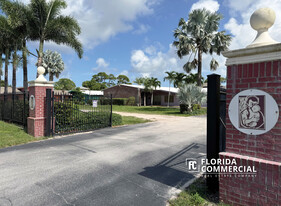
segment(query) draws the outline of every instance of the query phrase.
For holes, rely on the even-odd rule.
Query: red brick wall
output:
[[[236,177],[232,175],[231,177],[220,177],[220,199],[227,203],[234,205],[281,205],[281,120],[280,115],[276,126],[270,131],[261,135],[247,135],[238,131],[231,123],[228,115],[226,115],[226,152],[220,154],[220,158],[235,158],[239,165],[255,165],[257,172],[257,177]],[[244,90],[251,89],[257,89],[262,90],[270,94],[276,101],[281,109],[281,60],[273,61],[249,64],[228,66],[227,71],[227,112],[231,99],[238,93]]]
[[[274,61],[272,62],[266,62],[251,64],[229,66],[227,69],[227,110],[228,112],[228,107],[231,100],[235,95],[241,91],[248,89],[260,89],[270,94],[275,99],[279,106],[279,110],[281,107],[281,61]],[[281,162],[281,120],[280,116],[277,124],[272,130],[262,135],[254,136],[256,135],[247,135],[240,132],[233,127],[227,114],[226,121],[226,151],[269,160]]]
[[[232,175],[231,177],[220,177],[220,199],[224,202],[233,205],[239,205],[243,206],[252,205],[263,205],[274,206],[281,205],[281,192],[280,187],[281,183],[281,163],[274,162],[236,154],[230,153],[220,153],[220,158],[222,159],[226,158],[231,159],[235,158],[238,164],[244,166],[255,166],[258,174],[254,177],[246,177],[236,176]]]
[[[116,98],[128,98],[133,96],[134,97],[137,99],[138,91],[138,89],[136,88],[124,86],[120,85],[121,86],[115,86],[104,90],[104,95],[109,96],[110,94],[114,95],[111,97]]]

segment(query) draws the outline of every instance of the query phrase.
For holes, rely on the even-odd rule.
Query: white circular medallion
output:
[[[34,95],[31,95],[29,99],[29,106],[30,110],[34,110],[35,106],[35,99]]]
[[[251,90],[246,90],[241,92],[234,96],[230,103],[228,112],[230,120],[234,127],[238,130],[246,134],[254,135],[258,135],[263,134],[269,131],[274,127],[278,120],[279,116],[279,108],[276,102],[272,96],[267,93],[263,91],[254,89],[249,89]]]

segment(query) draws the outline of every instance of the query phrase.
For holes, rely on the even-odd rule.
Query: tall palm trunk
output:
[[[5,50],[5,86],[4,84],[5,88],[4,92],[5,96],[8,92],[8,71],[9,57],[9,50],[7,47]]]
[[[167,107],[171,106],[170,105],[170,89],[171,81],[169,81],[169,87],[168,100],[168,106]]]
[[[154,96],[153,91],[152,89],[151,102],[151,106],[153,106],[153,94]]]
[[[26,41],[24,38],[23,43],[22,53],[23,61],[23,78],[24,82],[23,80],[24,93],[27,94],[28,90],[28,76],[27,71],[28,73],[27,68],[27,57],[26,48],[27,50],[26,45]],[[28,96],[29,95],[25,95],[26,100]]]
[[[44,40],[40,39],[40,41],[38,55],[37,67],[42,66],[43,60],[43,54]],[[39,75],[37,71],[37,73],[37,78]]]
[[[53,73],[49,73],[49,81],[53,81],[54,77],[54,74]]]
[[[17,62],[17,57],[16,48],[13,54],[13,68],[12,83],[12,93],[13,95],[16,94],[16,78]]]
[[[39,64],[36,66],[40,67],[38,66],[42,66],[43,58],[43,54],[44,40],[40,39],[39,49],[38,56],[38,60],[37,64]]]
[[[2,50],[0,53],[0,95],[1,93],[1,86],[2,88],[1,82],[2,78],[1,78],[3,74],[2,65],[3,67],[2,62]]]
[[[198,54],[198,73],[197,86],[201,86],[202,84],[201,85],[202,71],[202,52],[200,48],[199,47]]]

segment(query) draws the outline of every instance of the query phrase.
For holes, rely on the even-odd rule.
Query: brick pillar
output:
[[[53,91],[53,82],[49,82],[41,75],[34,81],[29,82],[29,98],[30,96],[29,103],[30,106],[29,111],[29,116],[27,121],[28,129],[28,134],[29,134],[35,137],[40,137],[45,136],[46,124],[46,89],[52,89]],[[41,73],[43,73],[44,75],[44,73],[41,69]]]
[[[229,177],[220,176],[220,198],[223,202],[235,205],[281,205],[281,119],[279,114],[278,123],[269,131],[260,135],[251,135],[243,133],[236,129],[231,122],[228,113],[226,116],[226,152],[220,153],[220,159],[236,159],[237,165],[250,166],[255,166],[257,173],[256,177],[238,177],[233,175]],[[280,111],[281,103],[281,44],[275,44],[254,48],[249,48],[238,50],[225,52],[224,55],[228,58],[226,63],[227,67],[227,113],[231,101],[236,94],[247,89],[257,89],[266,92],[272,96],[277,103]]]

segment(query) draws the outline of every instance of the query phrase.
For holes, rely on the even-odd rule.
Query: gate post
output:
[[[54,84],[53,82],[49,82],[44,78],[43,74],[45,73],[45,69],[42,67],[38,67],[37,71],[39,75],[37,79],[34,81],[29,82],[29,116],[27,121],[28,129],[28,134],[29,134],[35,137],[41,137],[46,135],[47,118],[46,99],[46,89],[50,89],[52,92]]]
[[[254,42],[246,48],[242,49],[224,52],[223,55],[228,58],[226,62],[227,70],[227,97],[226,102],[227,106],[226,125],[226,152],[219,153],[222,161],[230,160],[235,163],[230,165],[242,169],[238,171],[231,170],[237,174],[224,175],[222,172],[220,176],[219,191],[220,199],[225,203],[232,205],[281,205],[281,142],[281,120],[279,110],[281,106],[281,44],[271,39],[267,30],[274,23],[275,17],[274,11],[267,8],[256,10],[251,19],[251,26],[258,31],[258,35]],[[227,163],[223,163],[228,168]]]
[[[207,158],[210,163],[211,158],[212,159],[218,159],[219,157],[219,141],[220,117],[220,75],[214,74],[210,75],[208,75],[208,80],[207,101]],[[217,176],[211,175],[207,177],[207,185],[209,190],[214,192],[218,191],[219,185],[219,180]]]

